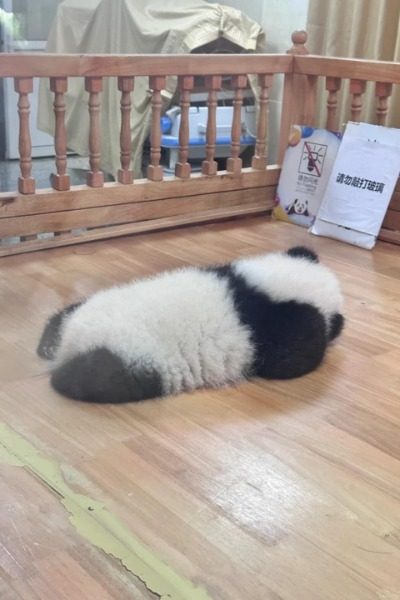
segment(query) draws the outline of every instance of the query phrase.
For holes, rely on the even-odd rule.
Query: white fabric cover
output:
[[[117,54],[157,53],[164,54],[189,53],[195,48],[215,40],[221,36],[249,51],[261,52],[264,48],[264,35],[260,26],[236,9],[200,0],[121,0],[65,0],[60,4],[49,35],[47,51],[52,53]],[[103,170],[115,176],[120,164],[119,132],[120,128],[120,98],[116,78],[105,78],[101,96],[102,142],[101,165]],[[82,156],[88,156],[88,139],[89,123],[87,100],[83,78],[69,78],[68,82],[66,123],[69,149]],[[132,101],[131,131],[133,166],[136,178],[141,176],[142,145],[149,131],[151,105],[147,77],[136,77]],[[42,79],[38,116],[38,127],[49,134],[54,135],[53,95],[50,91],[48,82]],[[166,107],[176,89],[176,78],[169,77],[163,94]]]

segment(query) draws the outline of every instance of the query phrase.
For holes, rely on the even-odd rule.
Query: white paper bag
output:
[[[400,130],[361,123],[348,123],[325,192],[317,217],[311,230],[314,234],[327,236],[370,249],[374,246],[396,183],[400,172]]]

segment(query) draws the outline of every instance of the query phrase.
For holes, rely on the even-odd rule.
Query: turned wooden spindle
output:
[[[362,107],[363,109],[362,95],[364,94],[366,87],[366,81],[354,79],[350,79],[350,94],[352,95],[351,106],[351,120],[355,122],[359,122],[361,117]]]
[[[259,78],[260,94],[259,101],[257,130],[257,135],[254,155],[252,159],[252,168],[261,170],[266,168],[267,162],[267,151],[266,147],[267,141],[268,111],[269,95],[268,91],[272,81],[272,75],[260,75]]]
[[[337,107],[338,101],[337,94],[341,87],[341,79],[333,77],[326,77],[326,90],[328,91],[327,108],[327,122],[326,126],[328,130],[333,131],[337,131],[337,124],[336,119]]]
[[[55,160],[57,172],[51,175],[51,183],[54,189],[61,191],[69,190],[70,186],[70,177],[66,174],[67,164],[67,136],[65,124],[65,118],[66,106],[64,94],[67,90],[68,83],[66,77],[50,77],[50,89],[55,94],[54,99],[55,127],[55,150],[56,156]]]
[[[180,93],[180,98],[181,118],[179,132],[179,152],[178,161],[175,167],[175,175],[183,179],[189,179],[191,172],[191,167],[188,161],[189,149],[189,120],[190,98],[190,93],[194,85],[194,80],[193,76],[180,76],[178,85]]]
[[[377,99],[376,112],[376,124],[384,126],[385,124],[388,111],[388,98],[391,97],[393,84],[384,82],[376,82],[375,87],[375,95]]]
[[[147,179],[154,181],[161,181],[163,178],[163,169],[160,164],[161,152],[161,124],[160,122],[162,106],[162,99],[161,92],[165,87],[165,76],[150,76],[149,81],[150,87],[152,91],[152,98],[151,102],[152,110],[150,141],[150,164],[147,169]]]
[[[91,187],[102,187],[104,183],[104,174],[100,169],[101,153],[101,134],[100,111],[100,93],[102,90],[102,77],[85,77],[85,89],[89,94],[89,100],[88,104],[89,112],[89,154],[90,170],[87,175],[87,185]]]
[[[33,91],[33,78],[29,77],[23,77],[19,78],[15,78],[14,83],[15,90],[19,95],[18,103],[19,125],[19,142],[20,170],[21,174],[18,180],[18,189],[21,194],[28,194],[35,193],[35,179],[31,176],[32,164],[32,159],[31,154],[32,148],[29,119],[30,115],[30,104],[28,94]]]
[[[134,78],[122,76],[118,78],[118,88],[121,93],[120,107],[121,111],[120,147],[120,153],[121,167],[118,171],[118,182],[124,184],[131,184],[133,181],[133,172],[130,168],[131,156],[131,109],[132,105],[131,98],[131,93],[134,88]]]
[[[241,113],[243,101],[243,91],[247,86],[247,75],[237,75],[232,77],[232,86],[235,91],[233,103],[233,113],[231,135],[231,156],[227,161],[227,171],[236,174],[240,174],[242,166],[242,160],[240,157],[240,143],[242,131],[242,122]]]
[[[218,92],[221,88],[222,80],[221,76],[215,75],[210,76],[205,76],[205,82],[206,88],[209,90],[207,104],[207,116],[206,139],[205,153],[206,157],[202,164],[202,173],[205,175],[212,176],[216,174],[218,169],[218,164],[214,159],[215,155],[217,128],[216,117],[218,98]]]

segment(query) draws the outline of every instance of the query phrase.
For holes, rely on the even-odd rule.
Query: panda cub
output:
[[[284,253],[272,253],[238,260],[222,266],[184,268],[98,292],[83,302],[69,306],[52,317],[47,324],[38,347],[38,356],[52,360],[51,383],[55,390],[72,399],[103,403],[118,403],[148,399],[206,387],[218,387],[252,377],[284,379],[302,376],[318,367],[324,356],[328,343],[340,334],[343,325],[342,296],[338,281],[330,270],[318,263],[317,255],[305,247],[294,247]]]

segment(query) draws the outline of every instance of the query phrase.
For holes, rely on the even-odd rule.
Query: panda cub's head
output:
[[[343,298],[339,282],[334,273],[327,267],[319,263],[318,255],[311,249],[301,246],[296,246],[284,252],[278,252],[240,260],[235,263],[235,270],[251,285],[265,294],[275,303],[292,302],[314,306],[324,318],[329,341],[335,339],[340,333],[344,323],[344,319],[342,315],[343,305]]]

